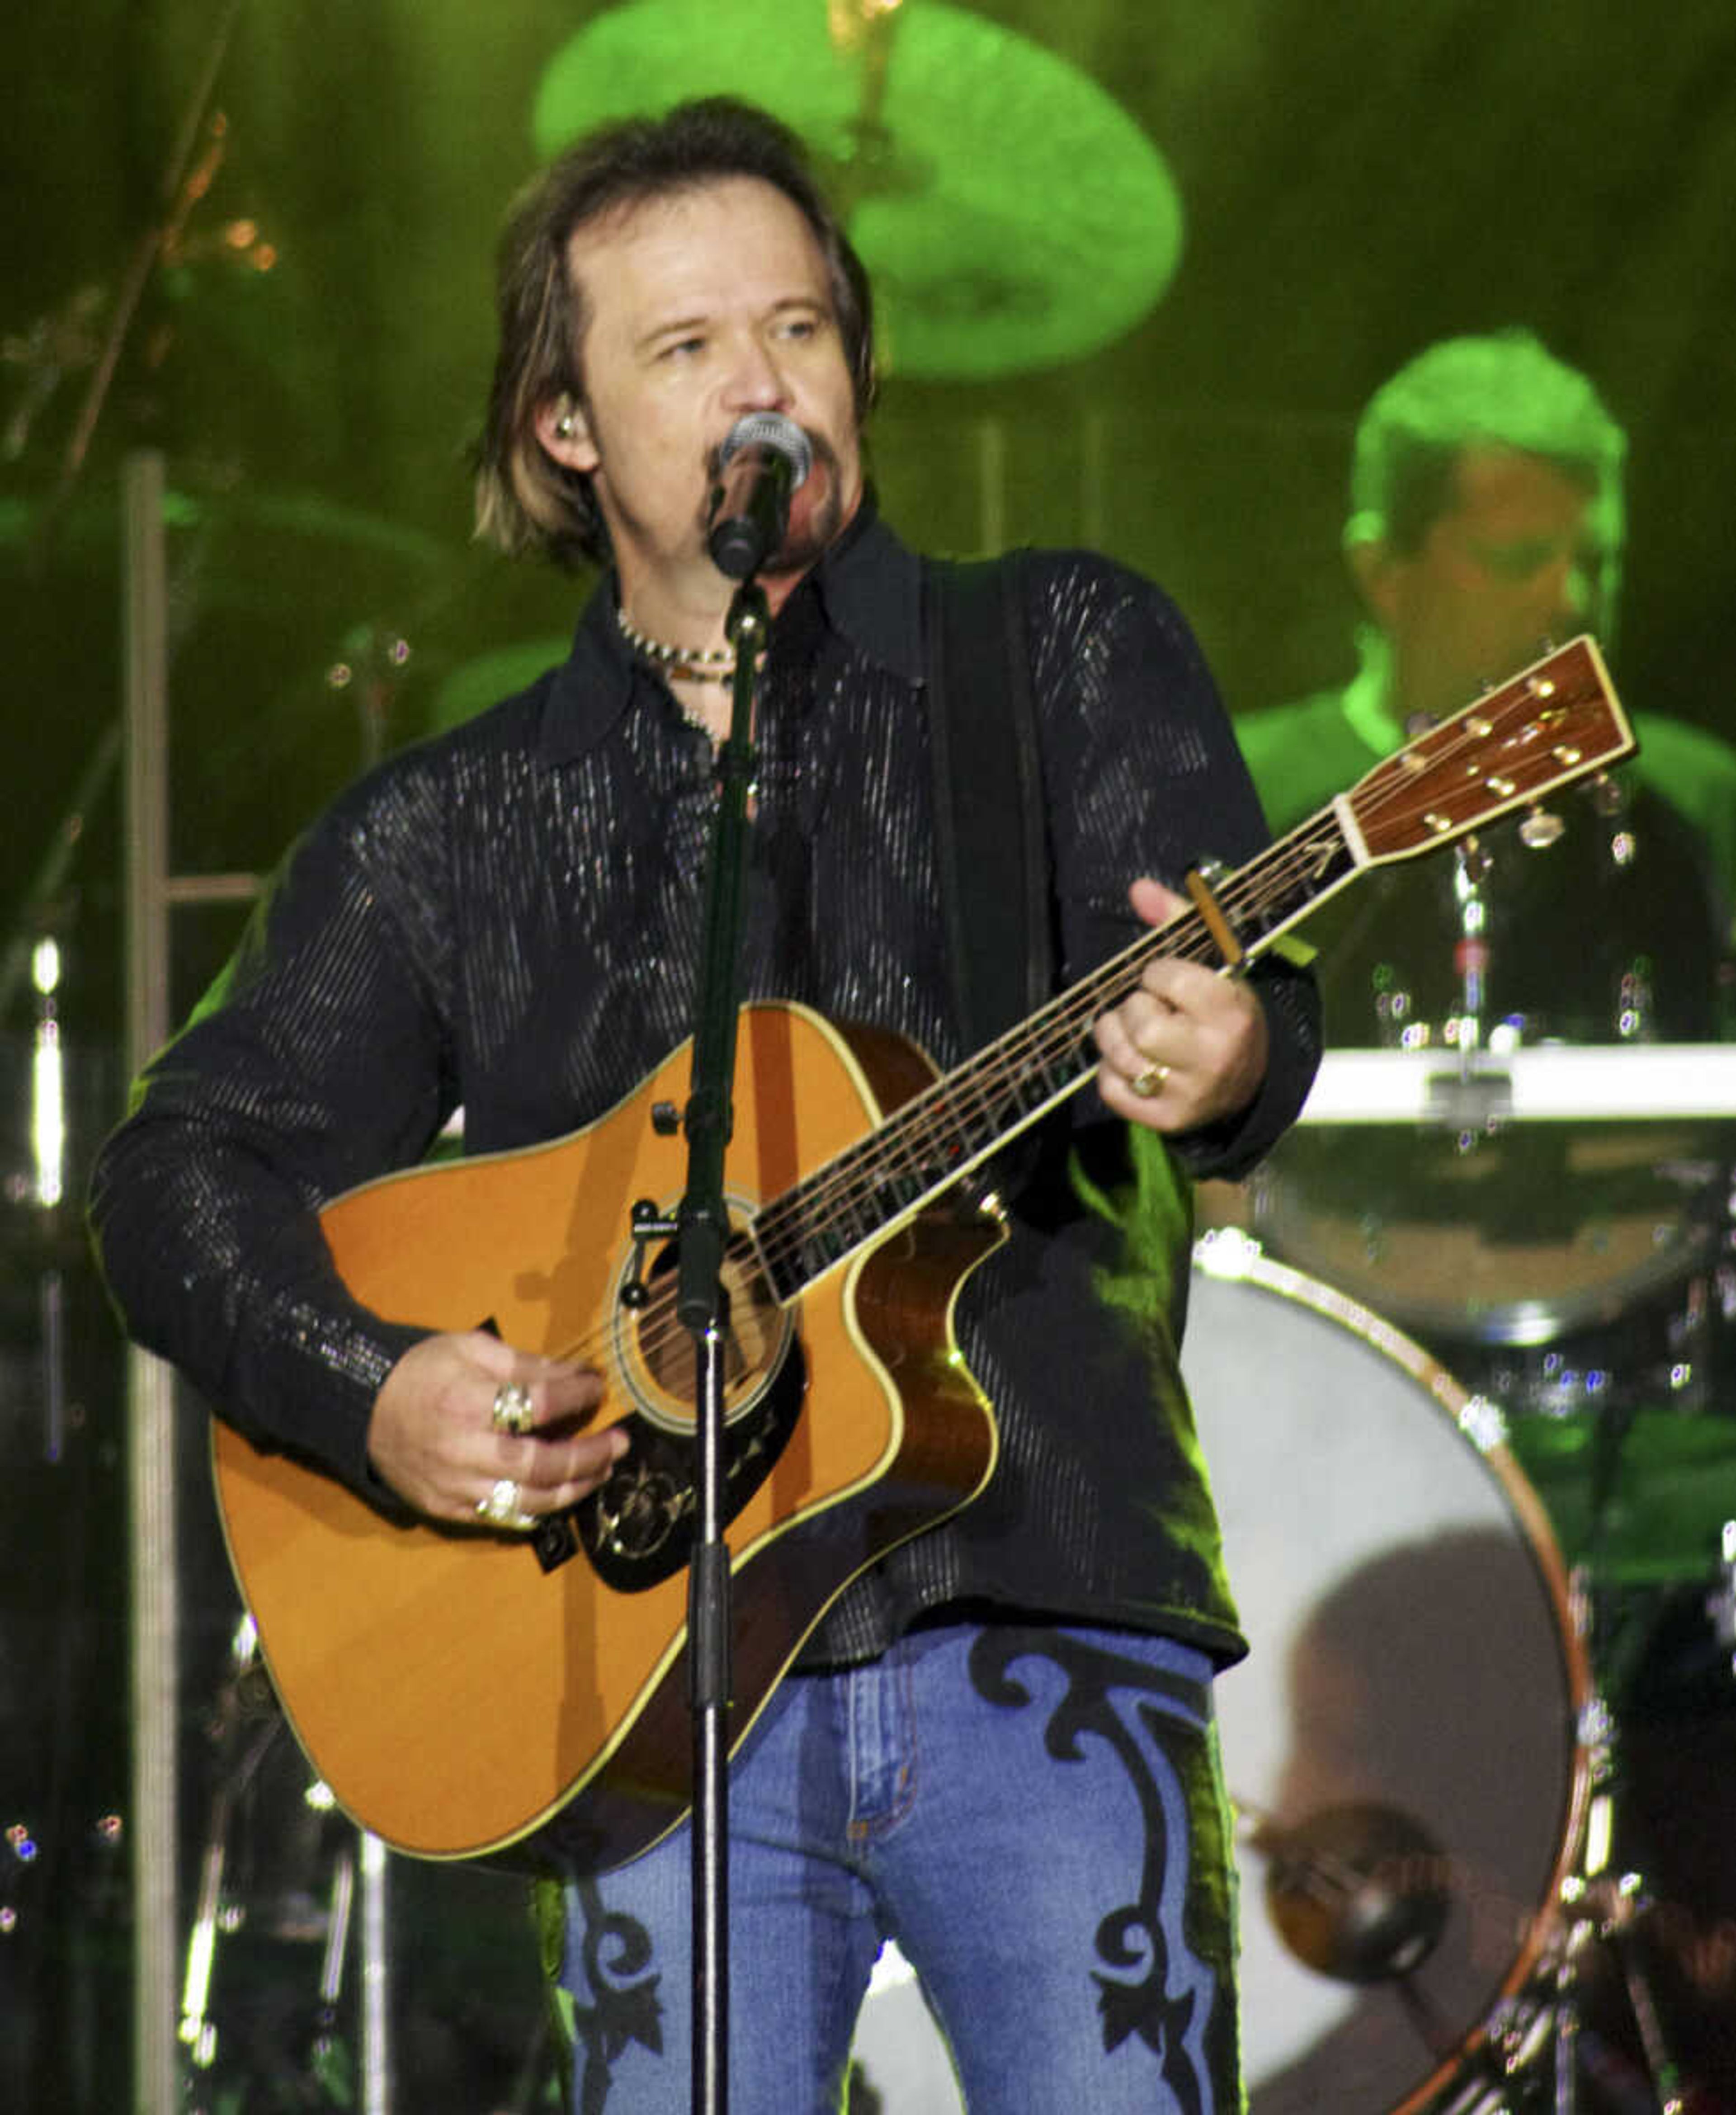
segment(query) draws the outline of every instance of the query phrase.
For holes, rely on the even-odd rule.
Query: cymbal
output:
[[[1156,146],[1105,89],[1056,55],[1005,29],[937,0],[877,7],[861,0],[637,0],[598,16],[555,54],[538,85],[532,128],[538,154],[547,158],[592,126],[698,96],[731,94],[762,104],[804,137],[874,283],[882,363],[890,371],[925,378],[981,379],[1037,369],[1083,356],[1123,334],[1155,305],[1172,278],[1182,248],[1183,213],[1177,189]]]

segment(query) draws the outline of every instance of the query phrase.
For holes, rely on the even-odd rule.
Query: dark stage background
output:
[[[171,489],[173,866],[184,872],[264,868],[313,807],[369,760],[495,694],[495,671],[570,627],[576,584],[471,547],[465,461],[492,353],[489,258],[503,202],[534,167],[531,111],[550,61],[601,10],[576,0],[66,0],[9,14],[0,256],[0,550],[9,822],[0,838],[6,944],[55,935],[66,966],[57,1005],[74,1089],[71,1200],[51,1211],[28,1197],[29,980],[9,976],[3,1030],[4,1346],[0,1356],[0,1825],[25,1831],[0,1851],[0,2100],[17,2108],[112,2107],[126,2094],[128,1917],[122,1819],[127,1805],[122,1430],[119,1358],[81,1250],[76,1190],[94,1138],[119,1107],[121,819],[100,755],[120,704],[118,483],[130,448],[163,450]],[[1354,608],[1337,553],[1351,429],[1372,388],[1439,336],[1521,323],[1595,378],[1631,440],[1628,560],[1614,665],[1626,702],[1736,737],[1730,511],[1736,466],[1736,16],[1725,0],[1651,11],[1614,0],[1514,7],[1491,1],[979,0],[976,21],[1018,33],[1115,96],[1161,153],[1182,204],[1181,259],[1155,309],[1070,363],[987,378],[900,371],[895,333],[871,449],[887,512],[932,548],[1088,540],[1157,576],[1191,615],[1234,710],[1260,708],[1349,674]],[[1066,187],[1027,186],[1021,167],[1042,103],[1001,105],[1007,76],[985,66],[950,83],[951,122],[897,143],[918,172],[959,153],[1000,157],[1004,211],[990,250],[1008,261],[1074,240]],[[1690,1751],[1727,1785],[1734,1759],[1701,1623],[1674,1594],[1645,1617],[1697,1670],[1645,1705],[1673,1828],[1692,1799],[1675,1780]],[[144,285],[80,472],[65,476],[78,415],[206,66],[228,38],[190,158],[209,177]],[[1711,1943],[1736,1915],[1727,1824],[1683,1847],[1683,1974],[1706,2003],[1728,2005],[1736,1976]],[[229,943],[234,912],[179,920],[172,1008],[184,1009]],[[203,1548],[189,1573],[211,1613],[190,1663],[219,1668],[229,1613],[215,1550]],[[449,1876],[419,1920],[419,1937],[510,1914]],[[511,2081],[533,2032],[503,1998],[484,2028]],[[331,1852],[317,1842],[272,1883],[278,1906],[324,1880]],[[43,1406],[53,1313],[70,1422],[51,1434]],[[284,1969],[260,1939],[259,1981],[301,1990],[306,1956]],[[208,1755],[210,1694],[189,1698],[189,1748]],[[304,2105],[281,2083],[245,2081],[245,2105]],[[1669,1712],[1691,1708],[1694,1746],[1669,1736]]]

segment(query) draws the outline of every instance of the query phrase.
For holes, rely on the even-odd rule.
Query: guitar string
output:
[[[639,1340],[641,1356],[654,1367],[669,1354],[671,1303],[666,1298],[653,1295],[651,1307],[643,1311]],[[848,1182],[849,1163],[864,1156],[845,1153],[845,1181],[832,1181],[834,1218],[841,1217],[838,1199],[845,1199],[853,1215],[863,1200],[873,1204],[881,1217],[885,1217],[884,1174],[877,1181]],[[1239,897],[1254,902],[1263,892],[1267,900],[1283,900],[1282,891],[1275,889],[1272,870],[1274,862],[1269,859],[1262,862],[1260,871],[1237,889],[1227,885],[1221,893],[1225,901]],[[1050,1023],[1070,1015],[1092,1019],[1101,1008],[1101,991],[1091,989],[1089,1007],[1079,1003],[1088,996],[1083,989],[1069,995],[1075,1003],[1057,1009]],[[1326,851],[1331,850],[1331,833],[1305,825],[1276,851],[1308,850],[1318,843]],[[1150,938],[1163,938],[1173,943],[1179,937],[1182,944],[1169,947],[1171,954],[1200,954],[1203,937],[1198,931],[1184,930],[1178,935],[1168,927]],[[691,1337],[684,1328],[677,1332],[680,1347],[677,1364],[685,1365],[688,1373],[680,1375],[666,1370],[659,1376],[672,1392],[680,1379],[691,1378]],[[929,1177],[923,1187],[941,1186],[933,1182],[932,1166],[920,1153],[912,1154],[907,1149],[905,1158],[918,1176]],[[961,1098],[956,1093],[940,1113],[950,1130],[955,1126]],[[996,1091],[992,1086],[976,1090],[979,1114],[991,1114]],[[855,1239],[838,1255],[822,1262],[822,1270],[849,1253],[873,1231],[872,1224],[864,1234],[858,1228]],[[744,1236],[731,1242],[738,1259],[751,1264],[751,1250]],[[793,1260],[796,1251],[782,1244],[782,1260]],[[1008,1039],[1011,1044],[1033,1040],[1028,1033]],[[1294,871],[1296,862],[1292,856],[1276,863]],[[575,1356],[587,1347],[582,1342],[571,1347],[566,1356]],[[1139,954],[1157,952],[1156,947],[1137,948]],[[1174,923],[1186,927],[1189,922],[1184,917]],[[1083,1084],[1083,1071],[1074,1084]],[[1401,781],[1399,791],[1408,791]],[[1102,980],[1087,980],[1094,986]],[[870,1150],[866,1158],[877,1158]],[[773,1243],[774,1253],[781,1246]],[[1306,864],[1318,865],[1312,858]],[[1000,1053],[1004,1062],[1007,1053]]]
[[[921,1096],[859,1154],[845,1155],[790,1195],[790,1209],[799,1205],[810,1227],[830,1204],[835,1220],[862,1200],[881,1205],[879,1192],[888,1181],[914,1180],[920,1188],[931,1186],[940,1170],[927,1149],[955,1133],[960,1115],[992,1116],[1004,1107],[1014,1075],[1027,1069],[1027,1052],[1048,1045],[1050,1067],[1069,1060],[1086,1021],[1102,1010],[1104,991],[1130,966],[1138,969],[1161,942],[1170,953],[1199,956],[1208,938],[1197,928],[1176,920],[1147,946],[1137,943],[1126,959],[1108,966],[1107,975],[1087,981],[1065,1002]],[[1227,907],[1262,912],[1274,903],[1283,906],[1299,874],[1328,856],[1326,842],[1340,835],[1330,808],[1259,860],[1252,879],[1234,879],[1221,892]],[[1372,826],[1382,812],[1402,800],[1415,807],[1420,782],[1401,769],[1377,767],[1351,797]],[[1442,731],[1427,761],[1436,776],[1469,747],[1487,750],[1491,730],[1469,726]],[[777,1210],[775,1207],[755,1223],[762,1249],[782,1263],[787,1254],[776,1240]],[[1537,736],[1534,719],[1508,741]],[[940,1126],[924,1133],[923,1122],[937,1113]],[[1482,714],[1497,712],[1500,705],[1485,700]]]
[[[1037,1101],[1051,1101],[1063,1072],[1076,1072],[1068,1086],[1082,1084],[1095,1061],[1084,1058],[1084,1034],[1117,990],[1131,989],[1147,960],[1161,952],[1179,958],[1215,959],[1215,947],[1197,913],[1185,913],[1139,942],[957,1071],[933,1084],[891,1118],[885,1131],[861,1142],[762,1212],[754,1224],[760,1247],[774,1269],[792,1254],[781,1226],[791,1214],[824,1232],[827,1213],[838,1219],[862,1202],[878,1203],[886,1185],[905,1180],[931,1188],[944,1175],[945,1148],[960,1131],[989,1120],[997,1129],[1010,1103],[1018,1105],[1019,1082],[1037,1070],[1042,1076]],[[1282,865],[1294,872],[1319,865],[1317,856],[1287,840],[1272,852],[1289,851]],[[1251,893],[1225,889],[1223,897],[1234,905]]]
[[[895,1134],[889,1141],[874,1141],[867,1153],[845,1155],[777,1204],[804,1204],[811,1224],[817,1208],[830,1202],[836,1218],[842,1205],[882,1201],[876,1193],[899,1177],[935,1177],[933,1161],[910,1144],[925,1145],[919,1122],[940,1101],[943,1136],[961,1108],[987,1115],[1004,1105],[1008,1090],[1007,1061],[1043,1044],[1071,1045],[1084,1021],[1102,1010],[1103,988],[1113,977],[1089,979],[1069,996],[1075,1002],[1037,1016],[1036,1024],[983,1054],[987,1064],[972,1063],[963,1079],[955,1073],[921,1097],[912,1111],[918,1124],[891,1122]],[[1340,835],[1334,811],[1327,808],[1256,861],[1253,872],[1231,878],[1219,894],[1226,911],[1260,913],[1285,903],[1299,875],[1321,865]],[[1395,758],[1376,768],[1349,797],[1367,828],[1373,828],[1401,803],[1415,810],[1423,782]],[[1506,708],[1499,698],[1483,701],[1474,718],[1491,720],[1491,727],[1452,726],[1440,731],[1425,761],[1431,778],[1464,760],[1468,752],[1482,751],[1485,760],[1470,775],[1491,777],[1502,756],[1488,762],[1495,718]],[[1196,929],[1178,934],[1174,924],[1158,934],[1173,953],[1198,956],[1209,937]],[[789,1252],[776,1238],[779,1207],[772,1207],[755,1223],[763,1253],[771,1247],[774,1263],[786,1260]],[[1543,736],[1559,746],[1561,732],[1540,727],[1534,715],[1505,736],[1505,751]],[[885,1172],[863,1183],[859,1179],[863,1160],[873,1158]],[[1158,948],[1138,943],[1131,953],[1143,958]],[[1107,966],[1111,974],[1128,966],[1119,961]],[[1458,827],[1473,827],[1474,817]]]
[[[1084,1031],[1119,989],[1131,989],[1147,959],[1159,952],[1198,960],[1215,958],[1215,945],[1196,914],[1185,914],[1142,941],[1027,1025],[928,1091],[891,1122],[890,1135],[869,1141],[861,1152],[845,1156],[762,1214],[755,1227],[762,1250],[774,1269],[790,1257],[789,1242],[779,1232],[781,1218],[795,1212],[822,1235],[863,1204],[881,1206],[883,1189],[902,1180],[928,1188],[943,1171],[946,1148],[969,1119],[994,1118],[1017,1096],[1018,1078],[1031,1071],[1031,1053],[1041,1053],[1044,1077],[1072,1068],[1081,1083],[1090,1065],[1078,1062]],[[1286,904],[1299,878],[1323,870],[1342,837],[1331,810],[1301,826],[1257,861],[1253,874],[1234,877],[1221,888],[1220,900],[1234,923]]]
[[[960,1094],[956,1076],[948,1076],[894,1114],[887,1130],[915,1133],[886,1148],[878,1133],[854,1143],[815,1175],[763,1210],[755,1222],[757,1245],[775,1277],[779,1264],[795,1270],[802,1246],[798,1235],[777,1233],[782,1209],[806,1191],[804,1220],[811,1228],[818,1215],[819,1229],[859,1219],[864,1204],[882,1207],[888,1173],[864,1171],[860,1163],[880,1161],[929,1188],[936,1186],[926,1137],[951,1135],[962,1109],[987,1117],[1005,1095],[992,1083]],[[1026,1023],[982,1054],[996,1061],[990,1071],[1011,1075],[1030,1066],[1024,1050],[1047,1046],[1062,1058],[1076,1056],[1081,1032],[1104,1009],[1106,989],[1131,985],[1145,960],[1158,952],[1203,960],[1213,952],[1213,944],[1197,913],[1184,914],[1072,989],[1033,1025]],[[692,1336],[676,1319],[673,1296],[653,1289],[647,1306],[634,1314],[640,1360],[654,1370],[683,1350],[689,1373],[661,1374],[671,1391],[690,1375]],[[619,1366],[613,1352],[614,1325],[606,1318],[589,1333],[551,1355]],[[1294,872],[1320,864],[1306,842],[1324,838],[1331,850],[1336,836],[1305,825],[1270,851],[1289,855],[1281,864]],[[753,1247],[743,1233],[728,1245],[740,1262],[751,1263]],[[1225,888],[1220,897],[1227,903],[1253,892]]]
[[[883,1134],[854,1142],[815,1174],[761,1211],[754,1224],[759,1248],[775,1277],[781,1264],[786,1272],[795,1269],[800,1250],[799,1228],[804,1225],[823,1234],[883,1190],[888,1176],[865,1172],[864,1163],[887,1165],[909,1178],[923,1165],[922,1133],[951,1128],[946,1104],[937,1107],[935,1097],[955,1084],[950,1076],[895,1113],[889,1122],[890,1143]],[[653,1367],[670,1351],[671,1333],[691,1342],[689,1333],[673,1321],[673,1298],[653,1290],[647,1305],[635,1314],[640,1357]],[[552,1354],[564,1359],[592,1355],[613,1336],[612,1325],[606,1318],[588,1333]],[[793,1233],[778,1232],[798,1197],[803,1201]]]
[[[1045,1076],[1081,1057],[1080,1031],[1104,1009],[1106,990],[1129,987],[1146,960],[1161,952],[1184,959],[1202,959],[1214,947],[1197,915],[1183,914],[1064,996],[1063,1000],[980,1055],[978,1061],[936,1083],[882,1127],[763,1210],[754,1225],[761,1253],[773,1272],[798,1264],[801,1241],[779,1227],[801,1204],[798,1223],[823,1236],[840,1226],[857,1235],[843,1251],[820,1265],[827,1269],[865,1238],[857,1224],[865,1205],[883,1219],[890,1183],[914,1181],[921,1191],[945,1184],[933,1149],[953,1142],[969,1122],[998,1122],[1010,1098],[1018,1113],[1018,1080],[1031,1071],[1031,1052],[1043,1053]],[[1330,809],[1304,824],[1219,889],[1225,913],[1257,914],[1287,902],[1296,880],[1307,872],[1321,872],[1339,840],[1335,818]],[[1355,790],[1354,808],[1370,827],[1402,802],[1416,808],[1420,781],[1390,759]],[[667,1351],[666,1324],[669,1303],[654,1299],[653,1310],[641,1310],[641,1355],[653,1362]],[[1489,736],[1468,728],[1438,745],[1426,763],[1432,773],[1452,765],[1467,749],[1486,750]],[[1508,743],[1536,731],[1523,727]]]
[[[672,1321],[676,1313],[676,1293],[672,1284],[648,1287],[647,1305],[638,1310],[623,1309],[630,1326],[638,1324],[638,1341],[642,1362],[654,1366],[658,1354],[685,1341],[690,1345],[690,1333],[680,1324],[654,1334],[647,1333],[647,1322],[660,1324]],[[593,1318],[581,1334],[547,1351],[544,1356],[557,1360],[580,1360],[609,1375],[623,1376],[626,1361],[615,1356],[612,1343],[619,1325],[608,1315]],[[753,1249],[745,1234],[739,1231],[728,1238],[725,1250],[726,1261],[751,1264]]]
[[[808,1184],[801,1220],[812,1229],[818,1213],[823,1234],[827,1212],[833,1224],[859,1218],[863,1203],[872,1203],[884,1218],[886,1183],[900,1174],[919,1181],[923,1189],[934,1188],[932,1155],[925,1149],[925,1134],[955,1129],[961,1108],[982,1119],[1005,1103],[1007,1089],[993,1078],[969,1093],[946,1094],[946,1081],[934,1083],[941,1095],[938,1105],[915,1112],[918,1120],[913,1126],[908,1105],[891,1119],[890,1128],[917,1134],[895,1138],[890,1148],[880,1137],[857,1142]],[[1060,1028],[1050,1018],[1047,1036],[1028,1029],[1013,1035],[993,1053],[1003,1074],[1024,1047],[1047,1042],[1072,1053],[1079,1025],[1102,1010],[1099,993],[1074,992],[1057,1011]],[[754,1224],[758,1248],[774,1276],[797,1263],[799,1243],[790,1236],[779,1234],[780,1206],[789,1207],[789,1195],[762,1212]],[[653,1362],[667,1350],[666,1330],[667,1304],[658,1301],[655,1314],[640,1310],[641,1354]],[[1203,932],[1182,931],[1180,952],[1201,952],[1208,943]],[[1135,950],[1141,955],[1155,951],[1160,940],[1173,945],[1178,936],[1171,927]],[[1121,981],[1133,975],[1131,964],[1121,964]]]
[[[1061,1091],[1083,1085],[1092,1065],[1083,1063],[1081,1031],[1102,1012],[1115,989],[1130,990],[1147,961],[1158,954],[1196,961],[1215,956],[1216,946],[1196,911],[1154,930],[954,1073],[933,1084],[873,1132],[763,1209],[754,1223],[758,1246],[769,1269],[798,1266],[802,1240],[779,1229],[801,1204],[800,1223],[828,1232],[827,1218],[854,1234],[843,1250],[821,1263],[818,1276],[869,1236],[855,1224],[865,1204],[885,1218],[886,1185],[894,1179],[914,1180],[923,1191],[946,1186],[945,1173],[936,1168],[931,1141],[951,1142],[959,1135],[960,1113],[997,1121],[1031,1067],[1031,1052],[1045,1052],[1044,1075],[1070,1062],[1079,1071]],[[1297,828],[1219,888],[1218,903],[1243,921],[1286,903],[1299,879],[1321,871],[1343,841],[1335,812],[1328,807]],[[1402,802],[1415,807],[1422,781],[1395,757],[1376,767],[1348,797],[1363,826],[1375,826]],[[673,1300],[653,1291],[648,1307],[639,1311],[640,1355],[653,1365],[669,1350]],[[1423,762],[1432,775],[1462,759],[1466,750],[1488,750],[1490,732],[1468,727],[1450,730]],[[556,1356],[579,1357],[611,1333],[607,1324]],[[753,1250],[744,1235],[736,1235],[728,1247],[750,1264]],[[1532,723],[1506,736],[1505,747],[1540,732]],[[1496,699],[1484,701],[1478,718],[1502,709]],[[1488,778],[1495,774],[1486,762],[1469,774]],[[1558,731],[1548,737],[1558,750],[1562,738]],[[689,1332],[676,1332],[691,1347]],[[1037,1099],[1051,1099],[1052,1085]]]

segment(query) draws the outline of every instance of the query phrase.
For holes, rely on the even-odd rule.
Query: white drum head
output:
[[[1216,1685],[1227,1784],[1240,1822],[1243,2046],[1253,2115],[1371,2115],[1408,2105],[1450,2076],[1500,2001],[1523,1984],[1536,1957],[1578,1828],[1587,1777],[1577,1725],[1588,1686],[1558,1555],[1541,1509],[1503,1448],[1480,1448],[1461,1427],[1478,1419],[1465,1393],[1419,1348],[1352,1302],[1230,1238],[1216,1250],[1236,1257],[1247,1275],[1222,1279],[1196,1267],[1183,1363],[1223,1525],[1229,1570],[1253,1654]],[[1308,1966],[1281,1934],[1267,1895],[1276,1867],[1283,1880],[1279,1907],[1343,1934],[1381,1891],[1413,1903],[1433,1889],[1443,1921],[1411,1973],[1359,1984]]]

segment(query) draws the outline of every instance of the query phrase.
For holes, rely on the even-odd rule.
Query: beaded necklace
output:
[[[616,610],[616,625],[624,640],[638,655],[669,675],[683,680],[726,682],[733,679],[737,656],[731,648],[704,649],[674,645],[653,639],[638,630],[617,603]]]

